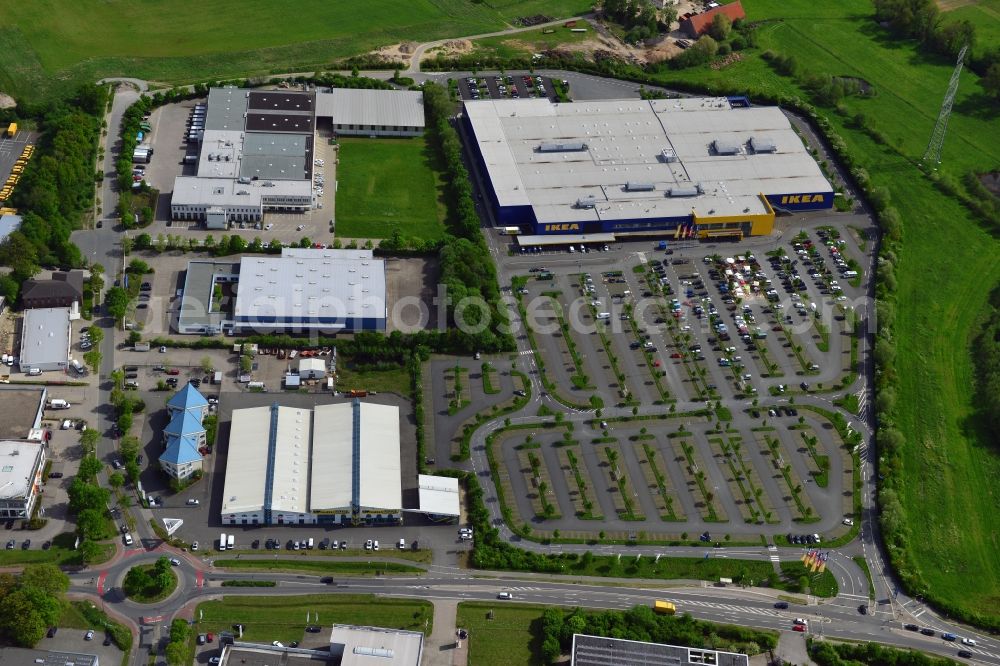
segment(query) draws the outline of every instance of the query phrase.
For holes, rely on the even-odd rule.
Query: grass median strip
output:
[[[239,571],[264,571],[313,572],[319,574],[358,575],[378,575],[407,573],[412,574],[423,574],[424,570],[417,567],[393,562],[375,561],[338,561],[279,559],[274,560],[252,559],[224,559],[214,561],[215,567]]]

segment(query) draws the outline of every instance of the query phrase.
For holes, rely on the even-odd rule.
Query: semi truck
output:
[[[9,124],[5,134],[9,137],[14,137],[17,132],[18,128],[18,124],[13,122]]]
[[[671,602],[664,600],[655,600],[653,607],[654,612],[661,614],[674,615],[676,612],[676,606]]]

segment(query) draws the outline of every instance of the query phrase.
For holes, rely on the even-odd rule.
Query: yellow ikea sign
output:
[[[544,225],[544,230],[547,232],[574,231],[578,231],[580,229],[580,225],[576,223],[564,223],[560,224],[548,224]]]
[[[817,203],[824,201],[824,196],[821,194],[811,195],[805,194],[807,195],[784,195],[781,199],[781,204]]]

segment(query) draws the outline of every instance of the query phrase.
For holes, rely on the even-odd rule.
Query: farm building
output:
[[[355,401],[317,406],[312,410],[274,405],[233,410],[230,432],[230,452],[226,471],[221,520],[226,525],[286,524],[395,524],[401,522],[402,502],[399,422],[398,407]]]
[[[721,97],[650,100],[609,100],[556,104],[544,99],[465,101],[463,118],[475,160],[494,210],[497,225],[520,227],[535,235],[562,234],[568,243],[583,235],[612,234],[616,237],[650,234],[680,238],[738,237],[770,234],[776,212],[831,208],[834,190],[779,108],[751,106],[746,99]]]
[[[202,221],[214,228],[224,228],[228,222],[259,222],[266,211],[301,212],[313,208],[318,202],[313,192],[314,144],[318,122],[336,133],[370,136],[419,136],[424,130],[423,96],[421,92],[404,91],[336,89],[327,92],[225,88],[212,88],[209,92],[204,128],[200,133],[196,175],[175,177],[171,203],[172,219]]]
[[[727,16],[732,22],[745,19],[746,15],[740,0],[734,2],[718,6],[701,13],[694,14],[680,21],[680,30],[684,32],[690,37],[696,39],[706,33],[717,15]]]

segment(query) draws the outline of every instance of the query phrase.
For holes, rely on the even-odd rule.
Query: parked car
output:
[[[85,640],[89,641],[93,640],[95,634],[94,630],[88,630],[85,634]]]

